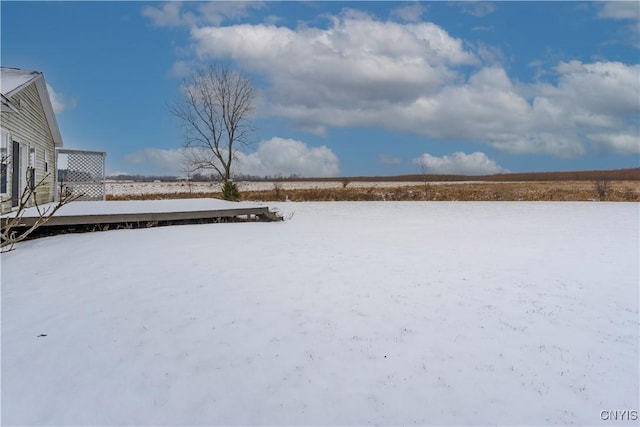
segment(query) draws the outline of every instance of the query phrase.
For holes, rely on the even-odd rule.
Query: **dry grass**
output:
[[[273,190],[247,191],[241,193],[241,199],[251,201],[420,201],[424,200],[437,201],[592,201],[601,199],[592,181],[533,181],[531,182],[505,182],[459,183],[443,183],[413,186],[403,186],[384,188],[361,187],[290,189],[288,190],[274,186]],[[603,200],[614,201],[640,202],[640,181],[610,181],[610,186]],[[107,200],[142,200],[221,197],[219,190],[205,193],[175,193],[107,196]]]

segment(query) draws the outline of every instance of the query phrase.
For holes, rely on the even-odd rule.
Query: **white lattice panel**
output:
[[[73,150],[61,150],[58,150],[58,172],[59,180],[63,189],[67,194],[76,196],[80,195],[79,200],[104,200],[105,196],[105,163],[106,153],[100,152]],[[64,157],[66,157],[66,166],[64,163]]]

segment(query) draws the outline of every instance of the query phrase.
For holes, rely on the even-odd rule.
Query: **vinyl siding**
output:
[[[22,146],[28,163],[30,159],[30,149],[35,147],[35,166],[35,179],[37,183],[46,176],[45,185],[39,188],[36,195],[38,203],[47,203],[53,201],[55,192],[55,146],[34,81],[30,85],[11,97],[12,104],[20,106],[19,113],[2,113],[0,124],[3,130],[9,132],[11,140],[19,142]],[[2,211],[5,212],[11,209],[11,162],[9,162],[7,185],[7,193],[2,196]],[[45,172],[45,149],[48,154],[49,172]],[[11,156],[11,142],[9,142],[8,152]],[[26,170],[20,172],[26,175]]]

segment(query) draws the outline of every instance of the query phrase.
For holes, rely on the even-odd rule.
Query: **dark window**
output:
[[[0,193],[7,193],[7,184],[8,162],[8,154],[7,150],[9,142],[9,137],[8,133],[3,130],[0,133],[1,140],[0,141]]]
[[[29,184],[32,189],[34,189],[36,185],[35,180],[35,169],[32,167],[31,166],[28,170],[29,178]]]
[[[31,188],[35,188],[36,182],[35,177],[36,179],[36,153],[35,148],[30,148],[30,163],[28,171],[29,184]]]
[[[0,180],[0,193],[6,193],[7,191],[7,164],[6,157],[1,158],[0,167],[0,171],[1,175]]]

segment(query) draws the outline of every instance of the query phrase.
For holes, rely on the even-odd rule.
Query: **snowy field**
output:
[[[2,255],[2,425],[615,425],[638,425],[638,420],[611,421],[613,411],[639,410],[639,204],[626,203],[523,203],[347,202],[343,203],[269,203],[292,218],[282,223],[246,223],[194,225],[57,236],[17,244],[15,251]]]
[[[196,182],[191,184],[184,182],[107,182],[105,190],[108,195],[116,196],[150,194],[185,193],[204,193],[220,190],[220,184],[216,183]],[[339,182],[311,181],[296,181],[292,182],[281,182],[277,184],[284,190],[305,189],[321,189],[342,188],[343,184]],[[352,188],[383,188],[407,186],[423,185],[423,182],[351,182],[347,185]],[[239,181],[237,184],[240,191],[265,191],[274,189],[274,182],[253,182]]]

